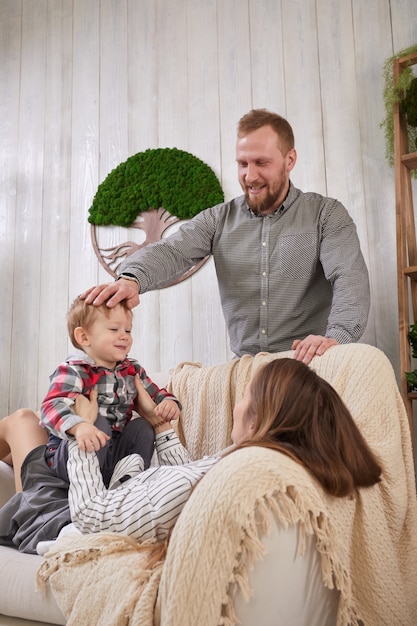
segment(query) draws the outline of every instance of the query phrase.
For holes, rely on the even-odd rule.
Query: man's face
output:
[[[248,206],[257,214],[270,214],[280,207],[288,192],[289,184],[289,174],[295,164],[296,158],[296,152],[292,147],[284,157],[279,147],[277,133],[269,126],[264,126],[243,136],[238,137],[236,145],[236,158],[238,166],[238,174],[239,182],[244,192]]]

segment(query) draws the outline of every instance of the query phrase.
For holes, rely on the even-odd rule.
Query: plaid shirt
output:
[[[134,402],[137,394],[134,379],[135,375],[139,374],[146,390],[157,405],[165,399],[172,399],[181,407],[179,401],[165,389],[160,389],[147,375],[145,370],[136,360],[127,358],[117,364],[114,370],[95,365],[91,359],[80,352],[82,356],[68,357],[64,363],[60,364],[50,378],[50,387],[41,407],[41,422],[50,433],[65,439],[69,439],[66,431],[83,420],[73,410],[73,405],[78,395],[83,394],[88,398],[92,389],[96,388],[98,392],[98,413],[107,419],[112,429],[122,431],[130,420],[135,410]]]

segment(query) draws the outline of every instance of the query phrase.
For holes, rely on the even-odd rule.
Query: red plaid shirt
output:
[[[96,388],[98,392],[98,413],[107,419],[112,429],[122,431],[130,420],[135,409],[134,402],[137,394],[134,379],[135,375],[139,374],[145,388],[153,400],[157,404],[166,399],[171,399],[177,402],[181,409],[179,401],[165,389],[160,389],[147,375],[145,370],[136,360],[127,358],[117,364],[114,370],[95,365],[88,355],[77,357],[68,357],[64,363],[60,364],[50,378],[50,387],[41,407],[41,422],[51,434],[67,439],[66,431],[79,422],[83,421],[73,410],[73,405],[77,396],[81,393],[88,398],[92,389]]]

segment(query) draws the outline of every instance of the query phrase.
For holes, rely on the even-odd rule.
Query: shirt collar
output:
[[[75,349],[73,353],[67,356],[66,362],[71,365],[83,365],[87,364],[95,368],[100,368],[103,366],[97,366],[93,359],[83,351],[79,349]],[[119,369],[122,366],[129,362],[127,358],[122,361],[118,361],[114,370],[115,371]]]

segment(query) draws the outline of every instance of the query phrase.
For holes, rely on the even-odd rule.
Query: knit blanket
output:
[[[323,584],[340,590],[337,624],[349,626],[363,622],[366,626],[415,626],[417,611],[417,510],[414,471],[408,422],[391,365],[381,351],[361,343],[332,348],[312,361],[312,367],[333,385],[344,399],[359,427],[382,464],[383,476],[381,483],[350,498],[334,498],[327,495],[303,467],[279,452],[258,448],[241,449],[219,461],[198,484],[174,528],[165,563],[147,569],[144,555],[131,539],[105,534],[74,538],[62,537],[47,556],[39,572],[40,581],[49,581],[54,595],[69,624],[150,626],[157,623],[163,626],[230,626],[236,623],[233,600],[237,587],[249,596],[248,571],[264,553],[262,538],[267,532],[273,515],[285,527],[298,523],[305,536],[314,535],[322,560]],[[211,368],[191,363],[183,363],[173,372],[169,388],[184,404],[178,432],[194,458],[218,452],[230,443],[233,405],[241,396],[247,382],[258,367],[271,359],[292,356],[290,352],[245,357]]]
[[[38,587],[42,589],[48,582],[57,603],[67,621],[67,626],[144,626],[151,626],[162,566],[161,561],[149,568],[147,562],[148,553],[142,550],[137,541],[126,536],[113,533],[101,533],[86,535],[68,533],[59,538],[47,554],[38,571],[37,578]]]
[[[337,624],[393,625],[414,626],[417,622],[417,510],[415,477],[408,420],[390,362],[380,350],[362,343],[332,347],[323,356],[314,358],[310,366],[332,384],[345,401],[364,436],[382,464],[383,476],[381,483],[369,489],[361,489],[354,499],[328,497],[303,468],[281,454],[261,449],[242,450],[221,460],[201,482],[183,512],[175,529],[161,581],[159,605],[163,619],[161,623],[167,626],[202,624],[211,625],[235,623],[230,592],[236,580],[243,584],[248,565],[247,552],[254,559],[259,558],[259,540],[262,534],[254,520],[267,509],[273,512],[284,526],[299,522],[306,533],[314,532],[322,558],[324,583],[331,588],[334,583],[341,593]],[[276,357],[292,357],[292,352],[275,355],[262,353],[253,358],[248,356],[214,368],[202,368],[200,364],[183,363],[172,374],[171,389],[183,402],[180,435],[194,457],[213,453],[229,444],[233,405],[242,395],[245,386],[258,367]],[[212,513],[207,524],[203,523],[205,510]],[[189,545],[202,546],[196,551],[187,550]],[[233,516],[227,516],[233,502]],[[196,601],[202,593],[205,601]]]

